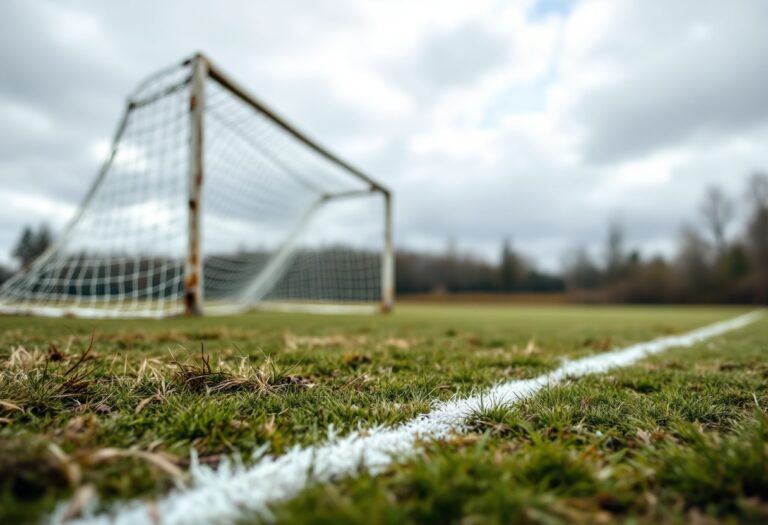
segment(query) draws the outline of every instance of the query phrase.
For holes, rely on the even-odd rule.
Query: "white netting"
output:
[[[376,305],[381,299],[384,211],[382,194],[371,191],[371,184],[323,156],[286,131],[278,122],[208,76],[205,82],[203,141],[204,174],[200,207],[204,308],[229,310],[262,305]],[[183,312],[185,262],[188,255],[188,211],[190,147],[190,99],[192,66],[188,63],[150,77],[134,94],[116,138],[113,153],[76,216],[55,245],[26,271],[9,280],[0,291],[0,309],[55,314],[70,312],[83,315],[169,315]]]

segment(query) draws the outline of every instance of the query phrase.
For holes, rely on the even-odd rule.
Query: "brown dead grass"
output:
[[[182,363],[174,358],[174,363],[177,368],[174,378],[176,383],[193,391],[224,392],[248,391],[263,394],[275,394],[292,389],[312,388],[314,384],[308,377],[292,374],[290,369],[281,369],[268,355],[262,365],[258,367],[253,367],[247,357],[241,358],[235,370],[221,361],[215,369],[211,364],[210,355],[205,354],[202,343],[199,358],[189,363]]]

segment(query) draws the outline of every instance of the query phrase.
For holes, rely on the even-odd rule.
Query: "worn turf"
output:
[[[160,494],[184,482],[190,448],[194,448],[203,461],[214,465],[225,455],[241,454],[246,463],[251,451],[266,443],[276,455],[292,445],[322,442],[331,423],[341,433],[364,426],[397,424],[429,409],[431,402],[512,378],[532,377],[555,367],[563,357],[572,358],[683,331],[736,315],[744,310],[718,308],[408,307],[386,317],[337,317],[265,314],[195,320],[98,322],[69,319],[0,318],[0,522],[39,519],[64,497],[88,500],[97,492],[102,502]],[[600,520],[683,521],[711,516],[717,520],[763,520],[768,490],[765,439],[768,426],[761,410],[768,405],[767,322],[686,350],[673,351],[623,371],[582,379],[548,390],[510,410],[495,410],[475,416],[473,434],[429,446],[419,461],[395,467],[382,478],[363,476],[332,486],[313,487],[296,500],[275,508],[276,515],[284,522],[508,522],[515,518],[539,523]]]

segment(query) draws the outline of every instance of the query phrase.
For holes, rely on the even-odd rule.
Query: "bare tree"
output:
[[[600,271],[597,265],[593,261],[589,254],[588,250],[582,246],[576,246],[567,252],[564,256],[562,265],[564,277],[567,285],[569,289],[573,290],[594,289],[600,287]]]
[[[710,289],[710,273],[707,261],[710,247],[706,241],[698,231],[689,225],[684,225],[680,233],[677,261],[678,267],[681,274],[681,281],[685,286],[685,294],[689,299],[702,300]]]
[[[768,208],[768,173],[760,171],[755,171],[750,178],[747,189],[747,196],[755,209]]]
[[[750,251],[756,274],[757,300],[761,302],[768,300],[768,175],[758,172],[752,175],[749,185],[749,197],[753,204],[748,225],[748,238]]]
[[[717,186],[710,186],[705,193],[705,197],[700,209],[702,215],[705,220],[719,256],[724,254],[726,246],[726,237],[728,225],[732,221],[734,214],[734,207],[730,198]]]

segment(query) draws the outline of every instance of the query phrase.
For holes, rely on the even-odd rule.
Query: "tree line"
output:
[[[768,303],[768,174],[757,172],[750,177],[743,199],[735,199],[715,185],[707,189],[701,202],[696,222],[684,225],[680,228],[673,256],[645,256],[638,250],[629,248],[623,226],[615,220],[608,225],[602,256],[594,257],[583,245],[572,248],[564,259],[562,272],[558,274],[538,270],[532,261],[515,250],[508,238],[502,242],[499,257],[494,263],[469,253],[460,253],[452,242],[444,253],[431,253],[408,249],[396,250],[396,290],[398,294],[482,292],[518,292],[535,293],[566,292],[576,302],[677,303]],[[13,253],[23,270],[50,244],[52,237],[47,225],[37,228],[25,227]],[[12,274],[10,269],[0,267],[0,282]],[[744,224],[734,225],[738,215],[745,219]]]
[[[700,204],[697,222],[683,225],[678,234],[674,253],[671,257],[655,256],[646,259],[639,251],[627,249],[623,228],[616,222],[609,224],[602,261],[597,261],[581,246],[571,251],[564,264],[563,275],[567,289],[575,299],[584,301],[646,303],[766,303],[768,299],[768,174],[756,172],[749,179],[743,198],[737,199],[727,194],[719,187],[713,185],[707,189]],[[735,224],[738,214],[745,218],[744,224]]]
[[[441,293],[464,292],[552,292],[564,291],[565,282],[562,277],[537,270],[528,259],[513,249],[509,240],[504,239],[498,262],[489,262],[469,253],[458,253],[451,243],[445,253],[437,254],[401,249],[395,252],[395,267],[396,291],[400,294],[437,292]]]

